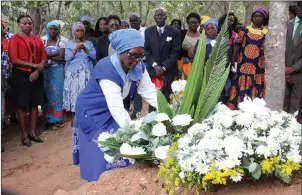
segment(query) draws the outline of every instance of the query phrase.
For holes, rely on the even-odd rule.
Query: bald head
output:
[[[139,15],[135,14],[131,15],[129,18],[129,23],[130,21],[131,28],[138,30],[140,29],[141,25],[141,20]]]
[[[166,14],[166,10],[163,8],[157,8],[155,11],[155,13],[154,18],[157,25],[157,26],[161,27],[165,26],[166,18],[167,18]]]

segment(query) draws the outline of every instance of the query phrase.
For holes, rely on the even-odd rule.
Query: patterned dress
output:
[[[255,29],[251,26],[243,26],[240,30],[237,37],[236,42],[236,46],[240,46],[240,50],[239,55],[237,59],[237,71],[233,78],[232,77],[231,86],[229,92],[229,96],[228,107],[233,110],[238,108],[238,104],[243,101],[246,96],[250,97],[252,99],[257,98],[263,98],[265,95],[265,62],[264,49],[265,37],[268,31],[265,27],[263,30]]]
[[[62,108],[63,104],[63,97],[64,75],[64,68],[65,62],[59,62],[48,59],[43,73],[44,75],[44,86],[48,101],[48,103],[43,105],[43,111],[46,115],[46,123],[60,123],[64,121],[66,117]],[[47,37],[43,40],[46,52],[48,54],[59,52],[61,48],[65,48],[65,42],[59,38],[55,46],[47,46],[48,39]]]
[[[66,45],[65,54],[66,66],[64,86],[63,95],[63,109],[70,112],[75,112],[75,105],[77,98],[82,90],[84,89],[90,78],[92,72],[93,66],[93,60],[95,60],[95,49],[92,43],[88,41],[83,42],[90,52],[89,56],[82,50],[78,50],[75,56],[73,56],[72,51],[75,47],[75,43],[71,40],[69,40]]]

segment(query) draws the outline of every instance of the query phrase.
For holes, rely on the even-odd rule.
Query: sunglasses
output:
[[[145,56],[145,53],[139,54],[133,54],[129,53],[129,51],[124,52],[127,54],[129,59],[135,60],[138,59],[142,60]]]

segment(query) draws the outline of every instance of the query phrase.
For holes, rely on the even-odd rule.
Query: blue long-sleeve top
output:
[[[96,53],[95,49],[93,45],[90,41],[85,41],[84,44],[89,51],[90,51],[89,54],[86,54],[83,49],[78,50],[74,56],[72,52],[76,46],[76,44],[71,40],[69,40],[66,45],[65,50],[65,58],[67,70],[73,73],[75,73],[82,67],[92,70],[93,68],[93,60],[97,59],[96,58]]]

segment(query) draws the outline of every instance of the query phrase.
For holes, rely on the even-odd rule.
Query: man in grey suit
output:
[[[299,110],[300,100],[301,102],[302,84],[302,3],[300,0],[297,5],[296,10],[297,15],[294,20],[289,22],[287,28],[286,46],[285,61],[286,65],[285,70],[286,82],[286,86],[284,102],[284,109],[286,112],[293,113]]]

